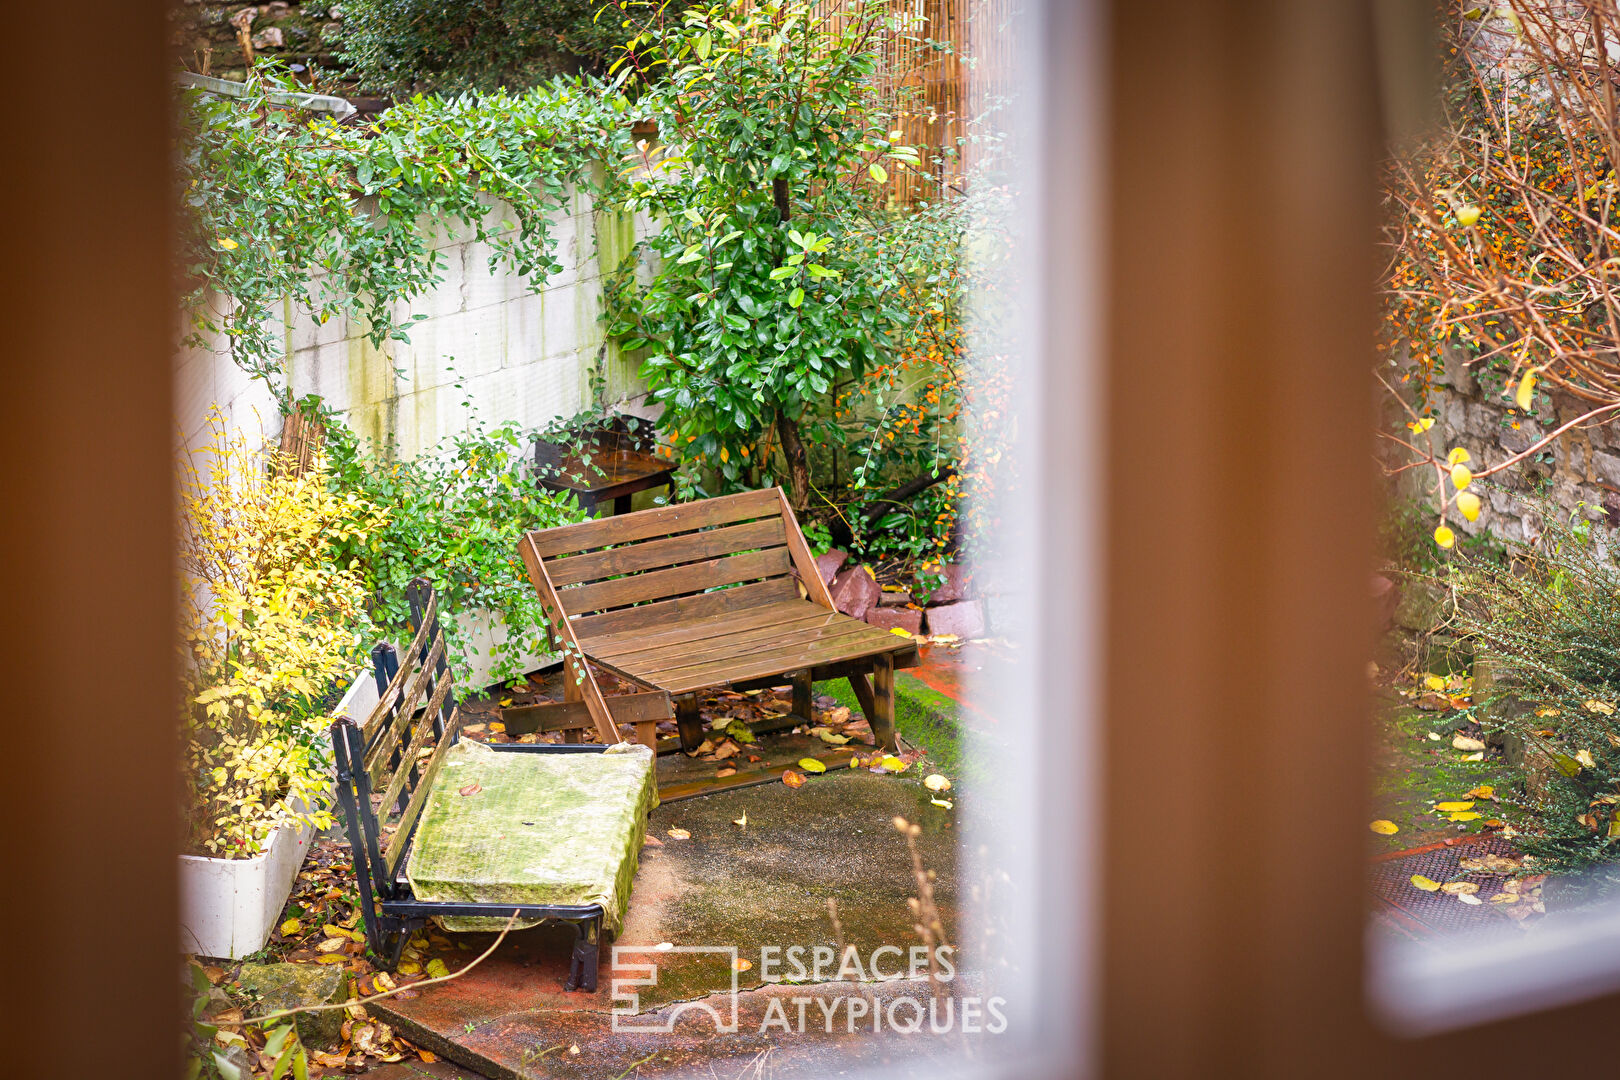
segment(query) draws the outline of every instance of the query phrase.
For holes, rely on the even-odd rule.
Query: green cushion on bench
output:
[[[601,904],[605,928],[616,934],[621,926],[644,837],[648,812],[658,803],[652,750],[625,742],[603,752],[560,753],[499,752],[465,738],[449,749],[424,806],[406,871],[416,897],[422,900],[564,905]],[[448,930],[490,930],[505,926],[505,919],[444,917],[440,920]],[[520,919],[518,928],[535,924]],[[462,796],[474,784],[479,790]]]

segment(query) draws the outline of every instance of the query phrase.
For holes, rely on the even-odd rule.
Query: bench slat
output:
[[[419,720],[407,749],[403,752],[393,775],[390,779],[380,805],[382,814],[386,815],[404,787],[414,765],[417,754],[426,744],[434,729],[433,719],[443,705],[453,680],[448,669],[440,679]]]
[[[593,553],[562,558],[546,564],[548,574],[556,588],[601,580],[609,577],[786,544],[786,535],[782,518],[775,517],[738,525],[643,542]],[[567,593],[560,595],[566,604]]]
[[[631,670],[652,670],[666,666],[673,661],[700,662],[739,654],[766,644],[791,644],[795,642],[810,642],[839,629],[848,619],[833,612],[797,616],[765,625],[735,630],[697,640],[626,651],[612,655],[592,651],[593,656]]]
[[[793,563],[786,547],[776,547],[739,555],[732,555],[663,570],[657,570],[557,591],[558,601],[569,615],[579,615],[632,604],[701,592],[715,587],[787,575]]]
[[[426,642],[427,633],[436,615],[437,595],[430,595],[428,605],[410,647],[405,653],[401,664],[362,727],[369,740],[377,722],[390,712],[412,670],[411,660],[418,655]]]
[[[781,516],[781,504],[774,489],[671,505],[617,517],[592,520],[530,532],[528,537],[539,557],[546,560],[616,544],[621,544],[758,518]]]
[[[415,675],[387,729],[367,753],[365,767],[375,781],[380,777],[379,766],[387,759],[398,744],[403,730],[412,717],[444,650],[444,640],[442,632],[433,643],[433,647]],[[410,664],[402,664],[402,671],[408,668]]]
[[[780,577],[719,591],[657,602],[597,615],[590,615],[572,620],[569,625],[585,650],[596,635],[649,628],[664,629],[682,621],[731,612],[760,605],[799,598],[797,585],[793,578]]]
[[[827,612],[796,598],[733,612],[723,612],[701,618],[688,619],[677,625],[659,629],[632,630],[592,637],[590,651],[592,657],[608,658],[653,647],[705,640],[725,633],[780,623],[802,617],[824,617]]]
[[[414,824],[446,756],[446,750],[453,742],[462,722],[461,715],[457,706],[446,725],[427,766],[420,778],[393,834],[390,838],[384,856],[387,878],[392,879]]]
[[[907,647],[894,635],[879,631],[876,637],[857,635],[809,647],[793,646],[780,650],[715,662],[709,665],[641,676],[645,681],[651,682],[673,695],[712,686],[846,660],[892,652]]]
[[[581,700],[510,706],[501,710],[508,735],[592,727],[594,722],[585,703]],[[661,690],[604,697],[615,724],[631,724],[668,719],[674,715],[669,696]]]
[[[814,654],[826,647],[853,647],[870,642],[892,648],[900,644],[894,635],[852,620],[821,629],[810,637],[784,641],[760,640],[712,655],[689,658],[680,654],[647,663],[637,663],[635,658],[621,659],[620,664],[644,679],[661,683],[691,670],[712,668],[735,659],[782,658],[784,665],[781,670],[795,670],[812,662],[798,663],[799,654]]]

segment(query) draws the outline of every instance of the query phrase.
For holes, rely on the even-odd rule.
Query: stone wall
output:
[[[1571,430],[1521,463],[1475,486],[1486,505],[1478,521],[1471,523],[1447,516],[1452,528],[1470,536],[1488,532],[1513,546],[1527,542],[1540,532],[1534,518],[1514,495],[1544,488],[1559,505],[1572,509],[1584,502],[1586,515],[1620,527],[1620,422],[1607,420]],[[1534,416],[1510,416],[1512,401],[1500,378],[1464,364],[1459,352],[1450,354],[1434,388],[1435,444],[1441,451],[1460,446],[1470,451],[1476,471],[1493,466],[1529,448],[1556,428],[1593,407],[1563,394],[1539,395]],[[1396,498],[1432,501],[1433,470],[1413,469],[1401,474],[1394,485]],[[1381,412],[1384,428],[1403,438],[1411,438],[1403,423],[1409,418],[1386,395]],[[1411,459],[1406,450],[1386,444],[1385,461],[1397,465]]]
[[[342,40],[344,15],[341,2],[321,0],[280,0],[256,5],[215,0],[181,0],[170,7],[171,40],[180,63],[189,70],[237,80],[245,76],[247,65],[233,18],[246,23],[255,55],[279,58],[290,63],[317,64],[330,69]]]
[[[362,436],[395,441],[402,455],[411,456],[464,428],[473,411],[489,424],[513,420],[528,428],[580,411],[589,400],[591,371],[605,364],[606,401],[638,413],[643,392],[634,362],[606,340],[600,320],[603,266],[615,266],[637,239],[638,224],[623,215],[595,212],[583,193],[551,225],[563,270],[532,291],[529,281],[500,266],[490,271],[488,246],[458,232],[439,232],[433,245],[443,258],[442,283],[400,308],[396,317],[427,316],[409,327],[409,342],[389,341],[379,350],[366,338],[364,324],[336,318],[321,325],[289,304],[275,321],[286,349],[284,369],[294,395],[319,394]],[[177,362],[178,426],[190,446],[205,438],[208,409],[218,406],[230,427],[268,438],[280,431],[280,413],[272,390],[242,373],[221,349],[184,349]]]

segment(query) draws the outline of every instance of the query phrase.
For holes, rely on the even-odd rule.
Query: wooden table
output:
[[[547,490],[573,492],[588,515],[600,504],[611,500],[614,515],[629,513],[631,507],[631,498],[634,493],[658,487],[673,488],[674,462],[636,450],[609,447],[591,451],[588,463],[583,454],[540,441],[536,446],[536,480]]]

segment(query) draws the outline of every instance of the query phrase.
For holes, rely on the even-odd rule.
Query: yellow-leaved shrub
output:
[[[239,433],[230,433],[216,412],[208,445],[183,455],[180,464],[180,558],[188,851],[241,859],[260,853],[275,827],[293,822],[324,828],[331,823],[328,728],[337,692],[362,670],[367,625],[365,584],[358,567],[335,562],[335,545],[363,536],[387,520],[383,512],[361,498],[329,491],[325,463],[320,454],[301,475],[274,452],[258,451]]]

